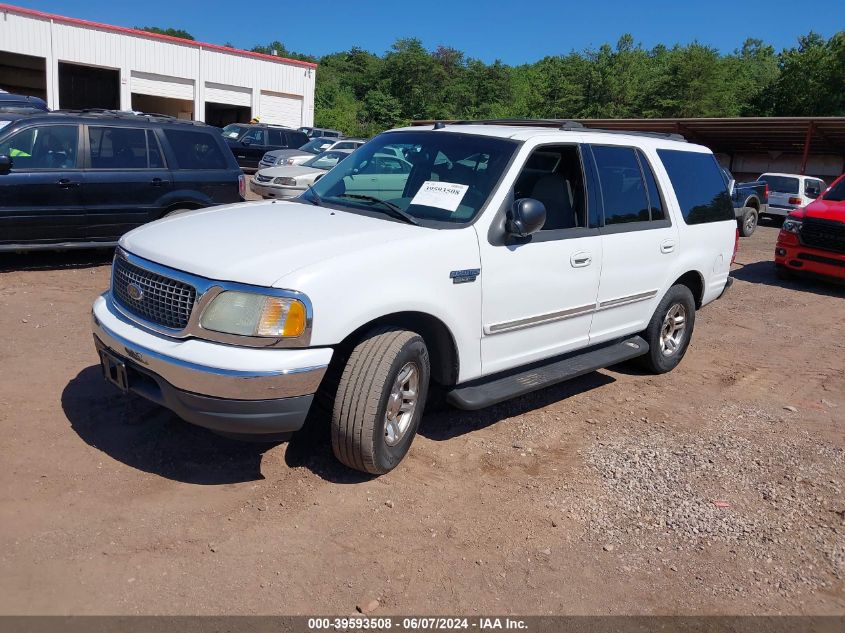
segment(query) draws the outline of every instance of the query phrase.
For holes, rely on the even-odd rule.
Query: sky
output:
[[[488,63],[498,59],[513,65],[533,62],[543,57],[615,43],[621,34],[629,32],[644,46],[683,44],[696,40],[727,53],[741,46],[746,37],[757,37],[779,49],[795,46],[799,36],[813,30],[827,37],[845,28],[845,16],[838,1],[818,0],[799,3],[777,0],[708,0],[626,0],[576,1],[535,0],[525,3],[514,0],[430,0],[426,2],[399,0],[324,0],[318,3],[286,0],[253,0],[249,2],[210,0],[146,0],[142,2],[118,0],[16,0],[18,6],[120,26],[155,26],[187,29],[197,40],[246,48],[279,40],[290,50],[318,56],[357,47],[381,54],[399,37],[417,37],[429,50],[445,44]]]

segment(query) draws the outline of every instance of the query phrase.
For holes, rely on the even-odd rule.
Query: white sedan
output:
[[[262,169],[255,174],[250,184],[252,191],[266,199],[273,198],[293,198],[299,196],[311,185],[354,151],[350,149],[338,149],[326,151],[299,165],[286,165]]]

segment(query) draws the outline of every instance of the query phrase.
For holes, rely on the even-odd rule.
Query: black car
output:
[[[229,145],[239,165],[246,169],[257,169],[260,161],[266,152],[281,149],[295,149],[300,147],[310,140],[305,133],[288,128],[258,123],[260,124],[231,124],[223,127],[223,137]]]
[[[115,243],[124,232],[173,212],[241,201],[244,190],[244,176],[217,130],[204,124],[157,116],[110,113],[53,113],[18,118],[0,129],[0,251],[28,250],[41,248],[103,246]]]

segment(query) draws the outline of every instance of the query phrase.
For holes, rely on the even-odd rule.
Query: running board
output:
[[[473,410],[481,409],[518,396],[568,380],[645,354],[650,350],[647,342],[638,335],[621,341],[578,353],[568,355],[561,359],[532,364],[526,369],[520,368],[479,380],[455,388],[447,394],[447,402],[460,409]]]

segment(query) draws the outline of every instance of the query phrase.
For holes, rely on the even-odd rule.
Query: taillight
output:
[[[242,199],[246,199],[246,180],[244,175],[240,174],[238,178],[238,188],[239,194]]]
[[[768,200],[769,192],[769,186],[767,182],[765,185],[764,193],[765,191],[765,196]]]
[[[736,257],[739,249],[740,237],[740,233],[737,227],[735,234],[735,241],[733,253],[731,261],[731,265],[735,264]]]
[[[789,197],[787,202],[791,205],[801,205],[802,203],[802,198],[800,197]]]

